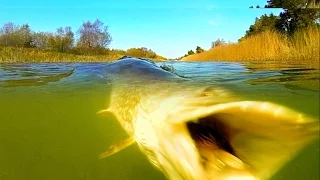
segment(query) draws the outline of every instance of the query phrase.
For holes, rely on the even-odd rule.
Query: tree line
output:
[[[195,50],[196,51],[190,50],[187,52],[188,53],[184,55],[184,56],[176,58],[177,60],[178,58],[178,60],[183,58],[184,57],[195,54],[204,52],[205,50],[199,46],[197,46]]]
[[[190,55],[201,53],[205,51],[204,49],[199,46],[197,46],[195,50],[196,51],[190,50],[184,55],[175,59],[179,60]],[[230,42],[226,42],[225,40],[218,38],[218,39],[212,42],[211,45],[211,49],[215,48],[215,47],[228,44],[232,43]]]
[[[263,8],[282,8],[283,11],[278,15],[271,13],[270,15],[265,14],[260,17],[256,17],[254,25],[250,25],[249,29],[244,33],[246,34],[237,41],[240,42],[251,36],[256,35],[268,30],[271,31],[276,31],[289,37],[290,38],[295,32],[304,30],[311,26],[320,28],[320,8],[310,8],[313,7],[320,7],[320,0],[267,0],[267,4]],[[218,38],[217,40],[211,42],[211,49],[224,45],[231,44],[231,42],[227,42],[222,39]],[[188,53],[177,59],[180,59],[189,55],[195,54],[191,49]],[[257,5],[256,8],[260,8],[264,6]],[[254,8],[252,6],[248,8]]]
[[[75,39],[75,34],[69,26],[57,28],[55,33],[49,32],[36,32],[31,30],[29,24],[24,24],[20,26],[13,23],[9,22],[3,25],[0,30],[0,46],[20,47],[31,48],[36,48],[41,49],[52,50],[60,52],[65,52],[79,54],[100,54],[106,53],[106,48],[111,42],[111,37],[108,31],[108,27],[103,25],[105,24],[98,19],[93,22],[89,21],[84,22],[80,27],[77,32],[79,35],[79,39]]]
[[[263,6],[266,8],[280,8],[289,9],[306,8],[318,8],[320,4],[320,0],[267,0],[267,4]],[[260,8],[262,6],[257,5],[256,8]],[[248,7],[251,8],[253,8],[253,6]]]
[[[316,7],[320,5],[320,0],[285,0],[287,1],[281,0],[268,0],[266,5],[263,7],[268,8],[282,8],[283,10],[279,15],[275,15],[271,13],[270,15],[265,14],[260,17],[256,19],[254,24],[250,26],[243,37],[239,39],[239,41],[243,40],[248,37],[263,32],[267,30],[277,31],[289,36],[289,37],[298,31],[302,31],[307,28],[312,26],[320,28],[320,13],[319,8],[309,8],[314,6]],[[256,7],[260,8],[259,6]]]
[[[80,55],[106,55],[111,53],[114,54],[134,56],[136,57],[155,58],[159,56],[150,49],[144,47],[138,48],[131,48],[127,50],[119,50],[115,49],[111,50],[108,48],[111,42],[112,42],[112,38],[108,30],[108,26],[104,25],[104,23],[98,19],[94,21],[87,21],[83,22],[76,32],[79,38],[77,40],[75,37],[75,33],[70,26],[62,27],[57,28],[55,32],[32,31],[29,24],[17,25],[11,22],[5,23],[0,29],[0,46],[8,47],[27,48],[35,48],[37,49],[54,51],[64,53],[70,53]]]

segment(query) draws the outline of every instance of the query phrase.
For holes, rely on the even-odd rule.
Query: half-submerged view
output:
[[[25,1],[18,5],[11,2],[5,2],[1,10],[0,27],[0,180],[132,180],[148,179],[167,180],[319,180],[319,112],[320,72],[319,68],[320,36],[320,14],[318,1],[268,1],[262,0],[254,2],[213,2],[204,0],[195,5],[193,1],[175,2],[168,1],[160,2],[144,1],[104,2],[86,1],[82,3],[53,1],[41,2]]]

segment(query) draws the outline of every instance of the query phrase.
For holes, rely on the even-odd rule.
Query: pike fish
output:
[[[99,158],[104,158],[116,153],[136,142],[142,153],[146,155],[151,163],[169,179],[174,180],[262,180],[269,179],[306,146],[319,138],[319,121],[315,118],[281,105],[270,102],[252,101],[239,98],[228,90],[203,83],[198,83],[158,67],[155,63],[149,60],[125,57],[105,66],[104,73],[111,81],[110,105],[97,113],[113,113],[122,127],[128,133],[128,138],[110,147],[106,152],[101,154]]]

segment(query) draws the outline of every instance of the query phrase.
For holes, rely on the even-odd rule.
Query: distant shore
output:
[[[58,63],[59,62],[107,62],[116,60],[124,56],[123,54],[109,53],[111,54],[101,55],[78,55],[70,53],[63,53],[54,51],[37,49],[33,48],[24,48],[4,47],[0,47],[0,63],[14,63],[18,62],[25,63],[29,63],[54,62]],[[152,58],[147,58],[155,61],[164,61],[164,57],[158,56],[160,57]]]
[[[4,23],[0,29],[0,62],[62,62],[97,62],[112,61],[126,55],[144,58],[149,58],[155,61],[166,59],[147,47],[133,47],[126,50],[118,49],[110,49],[109,46],[112,41],[112,37],[108,31],[108,26],[98,19],[92,22],[90,21],[83,22],[77,31],[78,36],[76,37],[70,26],[61,27],[57,28],[55,32],[36,31],[31,29],[28,23],[20,25],[10,22]]]
[[[309,28],[302,31],[297,32],[290,38],[280,33],[273,31],[267,31],[248,38],[240,42],[218,46],[214,48],[204,52],[190,55],[181,59],[181,61],[232,61],[239,62],[270,61],[284,63],[292,63],[296,62],[309,64],[315,67],[319,67],[319,63],[320,55],[319,51],[320,49],[320,32],[319,28]]]

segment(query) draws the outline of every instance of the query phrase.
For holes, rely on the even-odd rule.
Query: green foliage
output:
[[[319,0],[267,0],[267,5],[264,6],[267,8],[278,8],[291,9],[304,8],[309,7],[313,4],[319,3]]]
[[[252,6],[249,6],[249,8],[263,8],[259,5],[254,6],[256,7]]]
[[[190,50],[187,52],[188,53],[184,55],[184,56],[176,58],[179,60],[190,55],[192,55],[197,53],[198,54],[203,52],[206,51],[199,46],[197,46],[196,49],[196,53],[192,50]]]
[[[320,18],[320,13],[319,9],[315,8],[309,8],[319,6],[320,2],[320,0],[268,0],[266,5],[264,6],[267,8],[282,8],[285,10],[279,14],[279,21],[277,26],[276,28],[280,31],[288,34],[291,35],[295,32],[299,30],[304,29],[311,26],[318,26],[318,25]]]
[[[27,48],[5,47],[1,47],[0,45],[0,62],[99,62],[115,60],[122,56],[120,56],[116,54],[100,55],[78,55],[70,53],[64,53],[51,50],[40,49],[36,48]]]
[[[140,58],[156,58],[157,56],[157,54],[150,49],[144,48],[146,47],[142,47],[140,48],[131,48],[126,51],[126,55]]]
[[[19,38],[21,39],[20,43],[21,42],[22,47],[29,47],[31,46],[31,42],[32,40],[30,26],[27,24],[22,25],[19,29],[18,32],[17,31]]]
[[[287,33],[291,35],[295,32],[299,30],[304,29],[310,26],[316,26],[320,23],[316,22],[319,21],[320,15],[320,11],[315,9],[307,8],[301,9],[303,8],[297,8],[293,9],[287,9],[280,13],[280,23],[279,30],[283,32]]]
[[[180,57],[176,58],[176,60],[180,60],[183,59],[183,58],[188,56],[188,54],[186,54]]]
[[[48,47],[48,45],[49,37],[54,36],[50,33],[42,32],[34,32],[32,35],[31,47],[37,48],[40,49],[47,49]]]
[[[144,47],[140,48],[131,48],[126,51],[117,49],[110,50],[106,47],[111,43],[111,36],[108,31],[108,28],[98,19],[93,22],[88,21],[83,23],[78,31],[79,35],[79,39],[75,39],[71,27],[61,27],[57,29],[55,33],[49,32],[35,32],[31,31],[29,25],[27,24],[19,26],[11,22],[4,24],[0,29],[0,50],[5,47],[6,51],[2,52],[2,61],[16,59],[17,62],[20,59],[25,59],[24,55],[30,59],[32,58],[32,54],[34,54],[35,58],[45,58],[42,60],[65,60],[68,56],[72,59],[75,57],[80,57],[84,59],[90,59],[90,57],[94,57],[98,59],[102,57],[117,57],[127,55],[143,58],[148,58],[156,60],[162,60],[167,58],[158,55],[150,49]],[[17,55],[11,54],[14,50],[18,50]],[[65,58],[53,57],[55,55],[63,56]],[[27,48],[26,52],[19,48]],[[5,53],[8,49],[10,53]],[[60,52],[57,54],[54,52]]]
[[[90,48],[79,46],[75,46],[77,47],[72,48],[69,52],[73,54],[80,55],[107,55],[110,51],[106,48],[102,47]]]
[[[89,49],[99,48],[103,47],[107,47],[111,42],[111,37],[108,31],[108,27],[103,25],[105,24],[98,19],[93,22],[88,21],[83,23],[81,27],[80,27],[78,31],[80,36],[80,38],[78,42],[78,46],[81,47]]]
[[[314,26],[319,26],[320,18],[320,11],[316,9],[308,8],[298,8],[307,3],[305,1],[297,0],[274,0],[272,1],[268,1],[268,5],[265,7],[282,7],[287,8],[277,16],[273,14],[267,15],[263,15],[259,18],[257,18],[254,24],[250,26],[243,38],[239,38],[239,42],[251,36],[270,30],[278,31],[291,36],[295,32]]]
[[[48,48],[51,49],[55,50],[59,52],[66,52],[72,49],[74,40],[74,34],[71,29],[71,27],[64,27],[66,28],[61,27],[57,29],[56,34],[52,35],[49,35],[48,38],[47,43],[48,41]]]
[[[189,50],[188,52],[188,56],[189,55],[195,54],[193,50]]]
[[[111,51],[110,49],[110,54],[115,54],[119,55],[124,56],[126,55],[126,51],[125,50],[117,49],[112,49]]]
[[[30,47],[31,45],[31,32],[30,28],[28,24],[25,24],[21,26],[18,26],[14,24],[11,22],[4,24],[0,30],[0,46],[5,46],[24,47]]]
[[[182,59],[186,61],[203,60],[226,61],[224,60],[233,61],[270,61],[287,63],[296,62],[302,63],[306,63],[319,68],[319,59],[320,54],[319,52],[320,46],[319,48],[320,27],[309,27],[309,28],[297,31],[292,35],[289,36],[280,32],[276,31],[266,31],[253,36],[251,36],[238,43],[229,43],[226,45],[217,47],[203,53],[197,54]]]
[[[200,46],[197,46],[196,49],[196,53],[200,53],[204,52],[204,48],[203,50]]]
[[[251,37],[249,36],[255,35],[259,33],[261,33],[267,30],[276,30],[279,25],[280,21],[279,17],[271,13],[270,15],[265,14],[260,17],[261,18],[256,18],[255,23],[249,27],[249,30],[247,30],[244,36],[242,39],[238,40],[240,41],[244,38]]]

